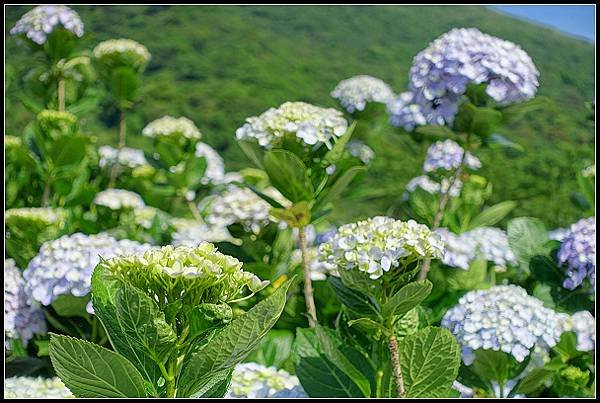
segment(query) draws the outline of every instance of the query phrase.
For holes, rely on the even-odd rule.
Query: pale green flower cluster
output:
[[[337,234],[329,241],[320,245],[320,259],[336,266],[340,270],[356,269],[362,272],[368,273],[371,279],[378,279],[393,268],[397,268],[415,261],[427,258],[441,258],[444,253],[444,244],[439,235],[433,232],[426,226],[411,220],[405,222],[388,217],[378,216],[366,220],[344,225],[339,228]]]
[[[373,102],[386,104],[395,96],[392,90],[383,80],[367,75],[359,75],[341,81],[331,93],[331,96],[339,100],[342,106],[350,113],[364,110],[367,104]]]
[[[67,218],[67,211],[61,208],[53,208],[38,207],[34,208],[18,208],[10,209],[5,211],[5,219],[7,222],[15,220],[21,221],[26,220],[31,222],[35,222],[38,226],[46,226],[55,225],[62,226],[65,222]]]
[[[145,204],[141,196],[134,192],[121,189],[107,189],[98,193],[97,193],[94,199],[94,204],[106,207],[112,210],[129,209],[137,209],[145,207]]]
[[[348,123],[344,118],[342,112],[332,108],[323,108],[302,102],[286,102],[278,108],[271,108],[259,116],[247,118],[245,124],[236,130],[236,138],[240,140],[255,139],[261,147],[271,148],[287,134],[292,134],[308,145],[320,145],[324,143],[328,148],[332,147],[336,139],[340,137],[347,131]]]
[[[18,137],[9,135],[5,135],[4,138],[5,143],[5,148],[8,149],[12,148],[16,148],[22,145],[22,140]]]
[[[147,137],[154,138],[161,137],[182,136],[188,139],[198,140],[202,137],[201,133],[192,121],[185,117],[175,118],[168,115],[150,122],[143,130],[142,134]]]
[[[75,398],[69,390],[58,377],[49,378],[35,377],[11,377],[4,380],[4,398],[14,399],[31,398],[42,398],[46,399],[53,398]]]
[[[109,67],[128,66],[133,68],[139,72],[143,71],[150,60],[151,56],[147,48],[143,45],[133,40],[127,39],[112,39],[100,43],[94,48],[93,52],[94,56],[104,64]]]
[[[100,265],[106,269],[118,279],[146,292],[151,291],[153,299],[161,305],[180,300],[192,307],[203,303],[217,303],[234,301],[240,295],[246,287],[253,293],[260,290],[268,285],[269,281],[262,281],[252,273],[242,270],[243,263],[233,257],[220,253],[212,243],[202,242],[198,246],[192,247],[183,246],[175,247],[170,245],[157,249],[149,250],[144,253],[118,257],[101,261]]]
[[[52,128],[55,128],[61,131],[67,131],[73,128],[73,127],[77,122],[77,117],[70,113],[65,111],[49,110],[43,110],[38,113],[36,118],[43,130],[48,130]]]

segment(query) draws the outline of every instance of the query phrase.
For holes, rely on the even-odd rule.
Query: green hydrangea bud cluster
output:
[[[204,242],[195,247],[174,247],[170,245],[157,249],[148,251],[142,254],[123,256],[101,261],[100,265],[119,280],[146,292],[162,307],[172,302],[179,301],[188,306],[197,306],[203,303],[210,303],[214,304],[230,302],[241,296],[245,288],[254,293],[265,287],[269,281],[262,281],[252,273],[242,270],[242,262],[230,256],[220,253],[212,243]]]
[[[110,68],[125,66],[132,68],[138,72],[142,72],[145,68],[150,60],[151,56],[147,48],[143,45],[133,40],[127,39],[112,39],[100,43],[94,48],[93,53],[95,58],[105,65]]]

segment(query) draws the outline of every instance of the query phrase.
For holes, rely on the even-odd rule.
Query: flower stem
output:
[[[65,82],[64,78],[60,77],[58,81],[58,110],[62,112],[63,111],[65,111]]]
[[[316,308],[314,299],[310,269],[307,253],[307,243],[305,229],[304,227],[299,227],[299,241],[302,257],[302,261],[304,277],[304,295],[306,303],[307,312],[309,316],[309,326],[314,327],[317,322]]]
[[[464,149],[460,163],[451,178],[446,190],[441,190],[439,203],[437,208],[431,228],[432,232],[439,228],[448,202],[450,198],[450,191],[462,173],[463,169],[463,166],[467,153]],[[431,258],[425,258],[417,279],[421,281],[426,279],[431,263]]]
[[[398,347],[396,336],[392,334],[388,340],[388,346],[390,351],[393,373],[394,378],[395,380],[397,395],[398,398],[403,398],[405,395],[404,385],[403,382],[403,378],[400,365]]]
[[[44,189],[42,197],[42,205],[43,207],[47,207],[49,203],[50,189],[51,189],[50,182],[50,174],[48,174],[44,185]]]
[[[125,109],[121,107],[120,111],[119,124],[119,138],[117,159],[111,168],[109,181],[108,188],[112,188],[114,186],[118,169],[118,160],[121,150],[125,146],[126,142],[126,126]]]

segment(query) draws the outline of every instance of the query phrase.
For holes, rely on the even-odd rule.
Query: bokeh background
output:
[[[166,114],[190,117],[204,134],[204,139],[225,157],[227,170],[236,170],[250,165],[235,142],[235,129],[242,125],[245,118],[287,101],[305,101],[323,106],[337,106],[329,94],[340,80],[359,74],[367,74],[386,80],[397,93],[405,91],[412,58],[432,40],[454,27],[476,27],[484,32],[519,44],[527,51],[540,71],[540,94],[551,98],[551,107],[533,112],[517,124],[502,129],[500,133],[525,147],[525,152],[486,150],[479,153],[484,167],[480,172],[495,184],[491,203],[513,199],[519,204],[510,217],[530,215],[543,219],[549,228],[569,225],[580,217],[571,200],[571,192],[577,189],[575,173],[594,162],[594,125],[584,104],[595,97],[595,42],[519,19],[490,7],[472,6],[73,6],[87,27],[81,49],[92,49],[99,41],[115,38],[130,38],[145,44],[153,56],[144,77],[142,95],[129,120],[129,145],[138,146],[142,143],[141,130],[146,123]],[[400,198],[406,183],[420,172],[427,144],[417,144],[405,134],[382,122],[376,136],[365,139],[378,155],[356,196],[338,209],[336,218],[341,222],[387,212]],[[7,6],[5,10],[6,92],[6,134],[19,135],[34,115],[23,103],[23,80],[31,54],[7,33],[29,6]],[[96,90],[97,106],[82,121],[83,132],[97,139],[98,144],[116,143],[117,111],[107,106],[101,92]]]

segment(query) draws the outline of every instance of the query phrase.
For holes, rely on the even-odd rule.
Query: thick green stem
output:
[[[64,78],[60,77],[58,81],[58,110],[61,111],[65,111],[65,82]]]
[[[306,303],[307,312],[309,317],[309,326],[314,327],[317,322],[316,308],[314,300],[310,267],[307,254],[307,243],[305,230],[304,226],[299,228],[299,241],[302,257],[302,262],[304,277],[304,295]]]
[[[118,161],[121,150],[125,146],[126,142],[126,126],[125,109],[121,107],[120,111],[119,126],[119,138],[117,159],[114,163],[111,168],[109,181],[108,188],[112,188],[114,185],[116,180],[116,176],[118,171]]]
[[[44,207],[48,207],[49,203],[49,199],[51,186],[50,181],[50,176],[49,172],[44,185],[44,189],[42,197],[42,206]]]
[[[392,334],[388,340],[388,347],[389,347],[393,373],[396,386],[397,396],[399,398],[403,398],[405,395],[405,393],[402,372],[401,370],[399,357],[398,346],[396,336]]]

